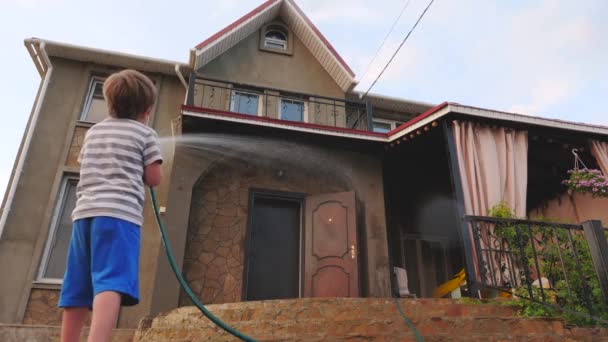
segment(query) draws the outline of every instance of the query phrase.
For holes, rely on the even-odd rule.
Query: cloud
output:
[[[379,82],[388,83],[400,82],[417,72],[421,66],[423,59],[422,57],[423,51],[414,45],[409,46],[405,45],[400,52],[396,55],[394,59],[382,76]],[[360,80],[359,89],[367,89],[381,72],[388,62],[400,44],[400,41],[393,40],[389,40],[380,51],[375,60],[369,65],[373,57],[370,50],[367,55],[363,54],[358,58],[353,61],[353,66],[360,71]],[[367,73],[363,74],[368,66]]]
[[[311,0],[303,4],[304,10],[311,19],[317,24],[328,23],[335,23],[336,21],[349,22],[358,21],[359,24],[368,25],[373,22],[381,21],[384,17],[382,8],[393,8],[386,5],[390,5],[383,3],[383,6],[375,6],[373,2],[362,0]]]
[[[538,113],[549,107],[570,97],[575,93],[579,86],[576,82],[572,82],[572,80],[557,77],[552,79],[541,79],[537,81],[535,85],[531,87],[531,99],[526,105],[517,104],[512,106],[509,110],[516,113],[520,113],[524,114],[529,113]]]

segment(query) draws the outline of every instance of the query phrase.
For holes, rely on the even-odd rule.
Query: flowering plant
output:
[[[600,170],[583,168],[585,169],[574,169],[568,171],[569,179],[563,181],[562,183],[568,187],[570,192],[575,193],[588,193],[598,197],[608,197],[608,179],[604,176]]]

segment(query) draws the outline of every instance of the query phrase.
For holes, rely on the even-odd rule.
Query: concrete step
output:
[[[270,320],[234,322],[231,326],[242,332],[255,338],[260,341],[303,341],[316,340],[365,339],[408,340],[414,337],[412,330],[397,316],[392,319],[367,319],[334,321],[323,319],[309,319],[276,321]],[[488,317],[484,318],[470,317],[436,317],[412,322],[425,339],[447,340],[473,336],[498,337],[534,337],[540,340],[559,340],[570,334],[561,321],[557,319]],[[215,341],[235,341],[231,336],[209,323],[199,324],[182,324],[177,319],[171,324],[154,325],[148,329],[138,330],[134,341],[170,341],[175,339],[189,341],[209,339]],[[603,331],[608,337],[608,330]]]
[[[261,341],[414,341],[414,334],[402,319],[391,299],[356,299],[344,298],[324,299],[304,299],[209,305],[209,309],[234,328]],[[517,317],[515,309],[503,305],[489,304],[464,304],[451,300],[415,300],[407,299],[401,301],[404,310],[426,341],[597,341],[608,340],[608,329],[568,328],[560,319],[526,318]],[[133,341],[234,341],[237,340],[208,321],[195,307],[177,309],[167,314],[142,320]]]
[[[358,319],[367,317],[384,318],[390,319],[399,314],[394,301],[390,299],[352,299],[348,298],[326,299],[319,299],[308,298],[297,300],[282,300],[235,303],[212,305],[206,306],[210,311],[221,319],[230,322],[258,320],[284,320],[308,318],[324,318],[336,321]],[[516,309],[508,306],[491,304],[466,304],[453,300],[421,300],[401,299],[400,303],[406,315],[411,319],[420,319],[432,317],[470,317],[514,317],[518,314]],[[184,318],[192,316],[195,320],[201,316],[199,310],[194,307],[185,307],[175,310]],[[156,321],[161,322],[162,318]]]
[[[59,341],[60,337],[61,328],[57,326],[27,325],[22,325],[0,324],[0,341],[5,342],[52,342]],[[112,342],[131,342],[135,333],[135,329],[117,329],[113,331]],[[86,341],[88,334],[88,330],[84,329],[81,341]]]

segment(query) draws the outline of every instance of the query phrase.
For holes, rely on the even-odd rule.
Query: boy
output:
[[[74,223],[67,259],[67,265],[58,306],[64,308],[62,325],[61,340],[65,342],[78,341],[88,310],[92,308],[92,322],[88,341],[109,341],[112,330],[115,326],[120,306],[136,305],[139,301],[138,267],[139,261],[140,231],[145,193],[144,185],[155,187],[160,183],[162,176],[161,166],[162,162],[158,138],[154,130],[146,126],[151,110],[157,98],[156,88],[150,79],[135,70],[125,70],[112,75],[104,82],[103,93],[111,116],[95,125],[87,132],[79,158],[81,166],[76,205],[72,215]]]

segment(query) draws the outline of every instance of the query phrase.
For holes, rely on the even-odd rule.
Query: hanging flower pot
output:
[[[579,169],[575,168],[575,169],[568,171],[569,179],[563,181],[563,184],[568,187],[570,193],[587,193],[591,194],[595,197],[604,197],[608,198],[608,179],[604,176],[600,170],[594,169]]]

